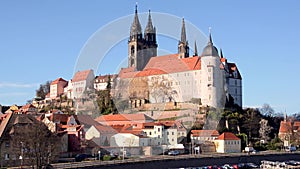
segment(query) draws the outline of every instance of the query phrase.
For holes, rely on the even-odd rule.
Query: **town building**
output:
[[[224,132],[218,137],[214,140],[215,145],[216,149],[216,152],[221,153],[237,153],[241,152],[241,139],[234,135],[233,133],[229,132]]]
[[[59,78],[51,82],[50,87],[50,97],[51,99],[55,99],[63,94],[64,94],[64,88],[67,86],[68,82],[62,78]]]
[[[211,142],[217,138],[218,138],[219,134],[220,133],[216,130],[191,130],[191,139],[194,144],[198,144],[203,143],[206,141],[211,141]]]
[[[111,88],[114,84],[114,80],[116,79],[117,75],[98,75],[100,76],[96,76],[94,82],[94,86],[95,90],[99,91],[104,90],[108,89],[107,88],[108,82],[108,80],[111,86]]]
[[[202,106],[205,107],[224,108],[226,103],[231,103],[242,107],[242,77],[235,63],[230,63],[223,55],[222,50],[219,55],[218,49],[214,46],[211,34],[209,35],[208,42],[200,56],[196,51],[192,57],[189,53],[189,44],[186,38],[185,20],[182,20],[181,35],[178,46],[178,53],[161,56],[151,55],[157,52],[149,52],[145,58],[143,47],[145,39],[149,38],[146,32],[143,39],[140,23],[138,17],[137,9],[136,8],[133,24],[132,22],[128,46],[128,67],[121,69],[115,86],[114,96],[121,99],[128,100],[131,104],[132,108],[136,108],[148,103],[183,102],[189,102],[193,99],[199,99]],[[149,34],[153,40],[151,51],[157,50],[155,28],[153,33]],[[147,27],[152,24],[152,19],[149,11],[148,22],[145,32],[152,29]]]
[[[94,89],[94,78],[95,78],[93,70],[90,69],[90,70],[79,71],[75,73],[74,77],[72,79],[72,95],[71,93],[72,99],[80,98],[83,97],[84,92],[89,89]]]

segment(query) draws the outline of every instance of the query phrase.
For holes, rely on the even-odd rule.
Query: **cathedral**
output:
[[[205,107],[224,108],[226,104],[242,106],[242,78],[236,64],[227,61],[220,49],[220,51],[214,46],[211,33],[209,35],[208,42],[199,56],[195,42],[194,54],[190,56],[189,49],[189,44],[186,35],[185,23],[184,19],[182,20],[181,31],[181,36],[178,45],[178,53],[161,56],[157,56],[157,48],[156,29],[153,25],[150,10],[149,12],[148,21],[143,34],[141,25],[139,21],[137,7],[136,5],[133,21],[130,30],[130,34],[128,42],[128,67],[120,70],[114,95],[119,99],[124,100],[129,100],[132,106],[136,108],[140,107],[147,103],[164,103],[168,102],[181,103],[189,103],[196,100],[198,104]]]

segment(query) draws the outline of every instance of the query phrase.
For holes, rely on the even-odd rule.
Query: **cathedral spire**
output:
[[[130,36],[133,37],[131,36],[137,35],[142,33],[141,25],[139,21],[137,9],[137,5],[136,3],[135,10],[135,14],[133,22],[131,26]]]
[[[194,56],[198,56],[197,47],[196,41],[195,39],[194,46]]]
[[[149,11],[148,20],[147,25],[145,29],[145,34],[150,33],[155,33],[154,28],[152,22],[152,20],[150,10]]]
[[[185,23],[184,18],[182,19],[182,23],[181,36],[181,42],[185,43],[186,41],[186,36]]]

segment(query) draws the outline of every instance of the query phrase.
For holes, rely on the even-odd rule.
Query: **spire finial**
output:
[[[135,9],[135,13],[137,13],[137,8],[138,2],[136,2]]]
[[[211,45],[213,44],[212,40],[211,31],[211,27],[209,27],[209,39],[208,44]]]
[[[195,39],[194,46],[194,56],[198,56],[197,47],[196,41]]]
[[[223,57],[222,48],[220,48],[220,55],[222,59]]]

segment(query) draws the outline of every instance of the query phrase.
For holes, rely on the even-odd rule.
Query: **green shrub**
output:
[[[104,155],[103,157],[103,161],[109,161],[111,158],[111,156],[109,155]]]

